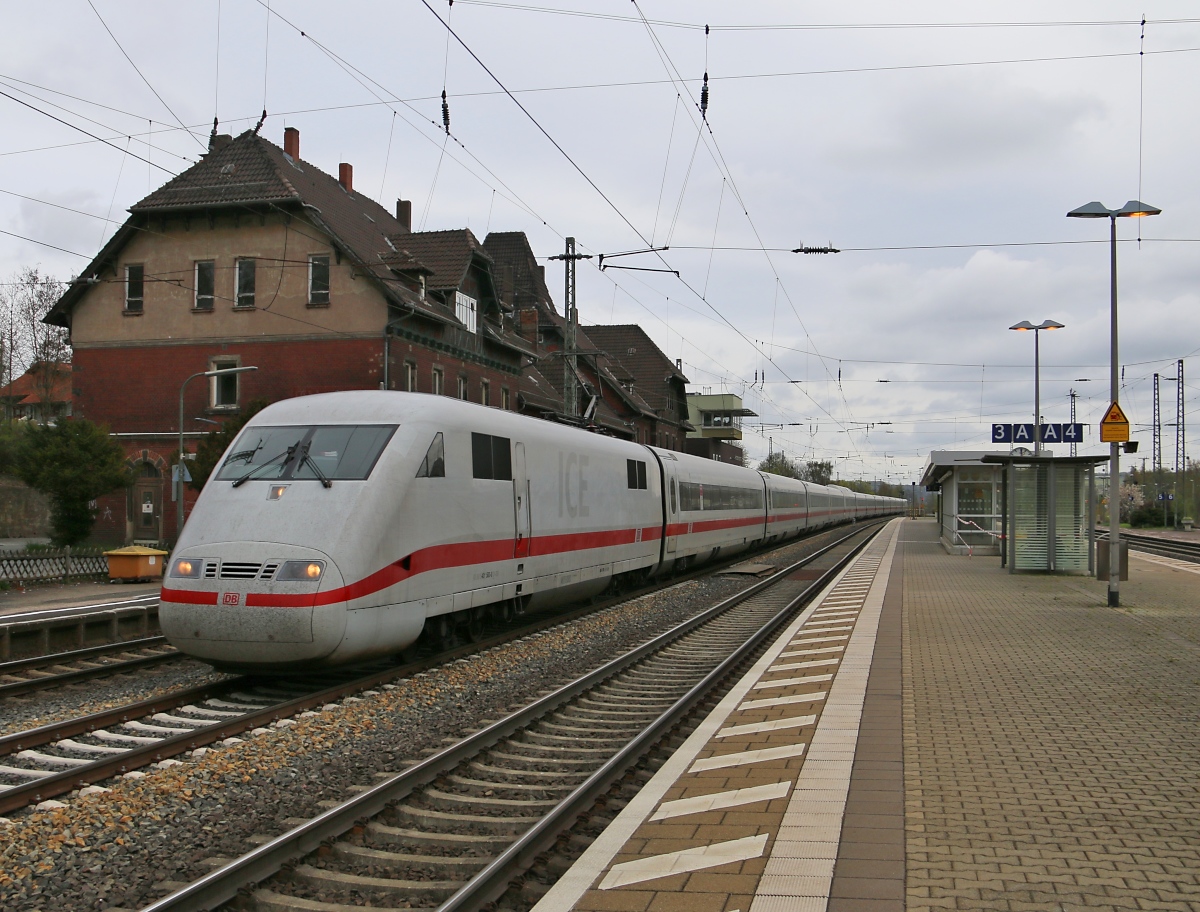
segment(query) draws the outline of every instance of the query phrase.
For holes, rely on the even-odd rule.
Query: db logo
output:
[[[240,603],[240,598],[241,594],[236,592],[227,592],[222,594],[222,604],[226,606],[238,606]]]

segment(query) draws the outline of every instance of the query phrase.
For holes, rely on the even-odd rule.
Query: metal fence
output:
[[[107,578],[108,567],[101,548],[66,549],[30,551],[0,551],[0,579],[16,581],[66,580],[71,578],[103,576]]]

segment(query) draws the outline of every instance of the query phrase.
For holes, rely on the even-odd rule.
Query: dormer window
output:
[[[469,332],[475,333],[477,329],[477,300],[460,292],[456,292],[456,316]]]

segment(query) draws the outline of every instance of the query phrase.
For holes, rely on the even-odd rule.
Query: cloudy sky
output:
[[[746,420],[745,444],[756,460],[773,447],[802,458],[833,459],[842,477],[914,481],[933,449],[989,448],[990,423],[1032,420],[1033,338],[1006,328],[1021,320],[1056,319],[1067,327],[1042,339],[1042,406],[1047,421],[1067,421],[1072,388],[1090,452],[1103,452],[1096,426],[1108,403],[1109,297],[1107,222],[1064,218],[1067,211],[1095,199],[1114,209],[1136,197],[1164,209],[1160,217],[1119,222],[1122,402],[1149,457],[1153,373],[1176,377],[1175,360],[1185,359],[1190,454],[1200,445],[1200,257],[1200,11],[1190,2],[757,3],[434,0],[320,3],[298,0],[208,0],[182,5],[129,0],[57,0],[7,9],[0,91],[0,281],[29,264],[64,278],[83,267],[135,201],[202,154],[215,112],[224,133],[252,128],[265,105],[264,135],[281,144],[284,125],[301,129],[302,157],[335,174],[341,160],[354,164],[356,187],[391,207],[397,197],[412,199],[415,227],[525,231],[541,257],[559,253],[568,234],[590,254],[671,248],[610,261],[640,270],[579,267],[579,308],[584,323],[638,322],[683,367],[695,390],[737,392],[760,417]],[[1163,423],[1174,423],[1176,382],[1163,380]],[[1175,461],[1174,426],[1163,428],[1165,462]],[[839,254],[793,255],[793,247],[829,245]],[[707,127],[700,119],[701,79],[709,73]],[[561,266],[547,263],[548,282],[560,300]],[[442,88],[448,93],[452,137],[442,131]]]

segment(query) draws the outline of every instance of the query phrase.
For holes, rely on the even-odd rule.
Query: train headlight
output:
[[[312,561],[292,560],[283,563],[275,578],[278,581],[304,581],[315,582],[320,580],[324,572],[325,562],[317,560]]]
[[[177,559],[173,564],[171,569],[170,576],[178,578],[199,578],[201,575],[204,561],[196,559]]]

